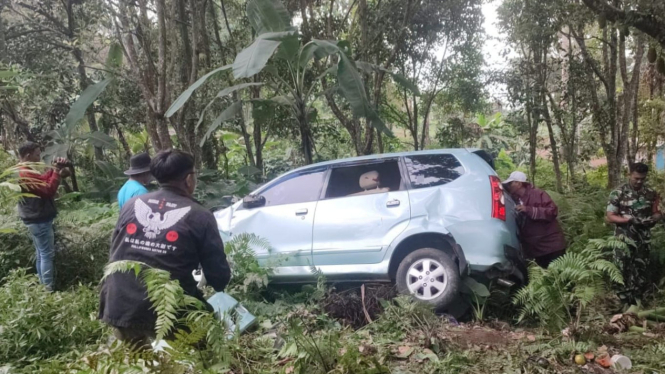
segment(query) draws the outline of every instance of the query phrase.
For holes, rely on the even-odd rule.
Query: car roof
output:
[[[478,149],[466,148],[451,148],[447,149],[440,149],[416,151],[412,151],[393,153],[375,154],[371,155],[339,159],[321,162],[301,167],[293,170],[285,174],[290,174],[325,166],[374,160],[378,160],[390,158],[394,158],[406,156],[418,155],[439,154],[445,153],[448,154],[459,155],[466,154],[478,151]]]

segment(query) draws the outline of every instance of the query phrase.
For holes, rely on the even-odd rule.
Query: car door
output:
[[[330,172],[325,194],[318,204],[314,221],[313,244],[313,257],[315,266],[334,265],[369,264],[381,262],[388,247],[397,236],[407,228],[410,217],[409,197],[403,180],[401,167],[398,158],[370,163],[333,167]],[[378,171],[382,180],[389,179],[389,181],[375,190],[359,191],[358,178],[365,174]],[[332,189],[337,189],[340,193],[333,193]],[[345,178],[339,177],[347,173]]]
[[[326,168],[320,168],[287,175],[257,192],[265,198],[265,204],[259,207],[248,208],[241,205],[233,214],[231,224],[233,236],[242,233],[252,233],[267,240],[271,246],[271,250],[259,249],[256,254],[260,263],[275,266],[311,266],[312,228],[318,199],[321,193],[326,172]]]

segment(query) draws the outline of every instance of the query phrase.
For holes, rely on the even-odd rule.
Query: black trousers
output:
[[[534,259],[537,264],[541,267],[546,269],[552,261],[565,254],[565,249],[560,251],[553,252],[539,257],[537,257]]]

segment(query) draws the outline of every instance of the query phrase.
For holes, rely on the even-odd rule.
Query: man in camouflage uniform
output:
[[[645,186],[649,166],[641,163],[631,165],[629,182],[611,192],[606,216],[608,221],[616,225],[615,232],[616,236],[632,240],[627,251],[621,250],[615,250],[614,256],[616,264],[622,272],[624,280],[624,285],[619,287],[617,294],[622,301],[627,304],[632,304],[652,288],[653,282],[648,271],[649,267],[651,228],[662,218],[659,207],[660,199],[657,192]]]

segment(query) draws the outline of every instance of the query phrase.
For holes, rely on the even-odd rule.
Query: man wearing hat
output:
[[[120,209],[122,209],[123,205],[132,198],[149,192],[146,187],[151,182],[152,178],[150,171],[150,167],[151,159],[148,153],[140,153],[130,158],[130,169],[124,172],[125,175],[129,176],[129,180],[125,183],[118,193],[118,201]]]
[[[516,170],[503,183],[505,189],[509,192],[516,204],[516,210],[518,214],[518,222],[520,229],[520,241],[526,258],[534,259],[539,266],[546,268],[552,261],[565,253],[566,245],[564,234],[557,220],[558,210],[556,205],[545,191],[536,188],[528,182],[525,174]]]

